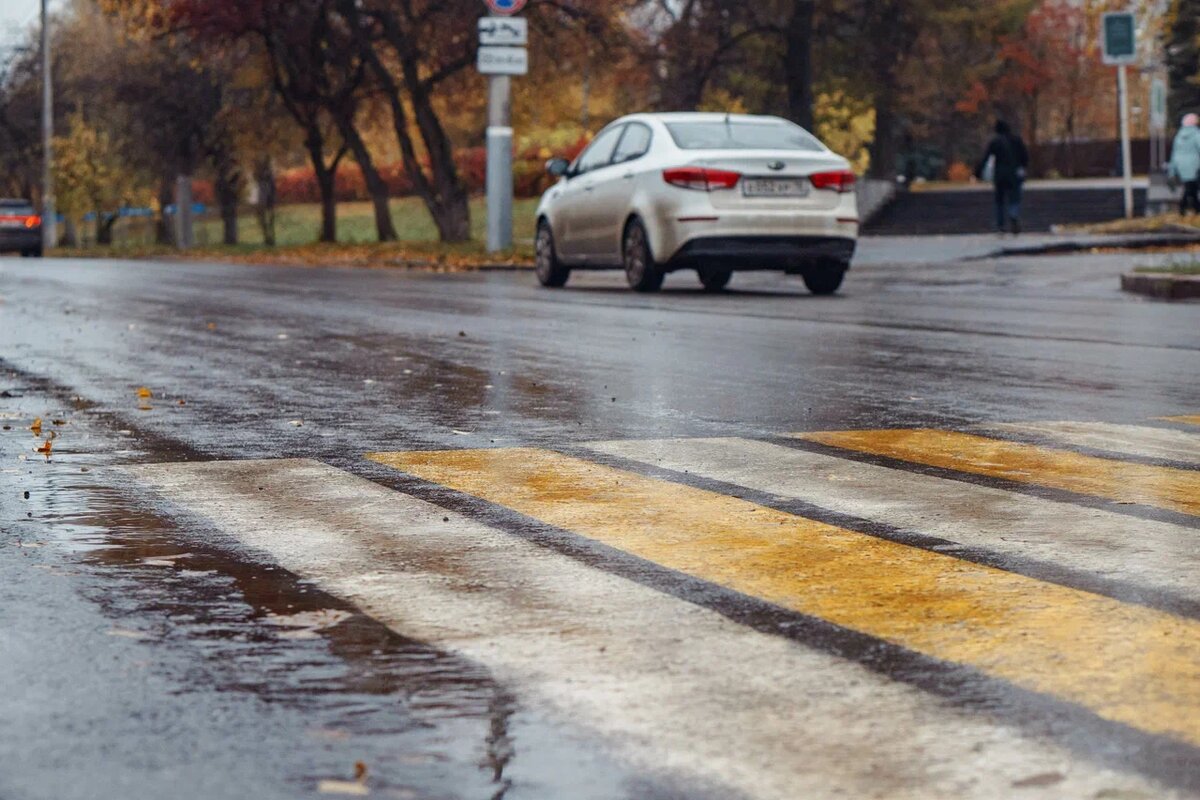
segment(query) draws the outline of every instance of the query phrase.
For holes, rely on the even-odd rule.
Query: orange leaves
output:
[[[152,391],[144,386],[137,389],[136,394],[139,399],[149,399],[153,397]]]
[[[34,434],[36,436],[40,436],[42,432],[43,426],[42,417],[37,417],[34,421],[30,427],[30,429]]]
[[[38,453],[45,456],[48,459],[51,455],[53,447],[53,441],[50,439],[46,439],[37,449]]]

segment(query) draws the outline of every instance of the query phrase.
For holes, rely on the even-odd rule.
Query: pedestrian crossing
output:
[[[1099,422],[1082,422],[1060,421],[1050,422],[994,425],[989,428],[1001,434],[1030,435],[1045,438],[1051,442],[1069,447],[1084,448],[1116,454],[1177,462],[1193,466],[1200,466],[1200,434],[1171,429],[1132,425],[1122,425]]]
[[[169,503],[204,518],[241,545],[352,603],[401,633],[462,654],[488,667],[531,707],[585,729],[632,765],[721,788],[716,797],[1005,797],[1027,776],[1054,774],[1043,795],[1021,784],[1024,796],[1191,796],[1200,792],[1200,546],[1200,436],[1162,427],[1057,422],[991,426],[981,432],[918,430],[806,432],[772,437],[605,441],[567,447],[377,452],[349,471],[308,459],[145,465],[129,471]],[[1171,512],[1169,520],[1128,514],[1128,505]],[[1045,497],[1013,490],[1023,485],[1047,490]]]

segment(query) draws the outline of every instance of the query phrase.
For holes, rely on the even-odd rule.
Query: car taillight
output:
[[[664,180],[669,184],[682,188],[709,192],[719,190],[725,190],[734,188],[742,177],[740,173],[731,171],[690,166],[667,169],[663,171]]]
[[[24,224],[27,229],[32,229],[40,226],[42,217],[35,215],[25,217]]]
[[[828,189],[843,193],[852,191],[856,182],[856,176],[852,171],[846,170],[818,173],[808,176],[815,189]]]

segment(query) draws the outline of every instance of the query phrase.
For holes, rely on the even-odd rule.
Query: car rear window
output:
[[[748,150],[767,149],[814,151],[823,151],[823,147],[817,139],[800,127],[787,122],[751,122],[733,120],[729,121],[681,122],[666,122],[667,128],[678,147],[687,150],[714,149]]]
[[[0,199],[0,214],[32,214],[34,211],[32,204],[28,201],[12,199]]]

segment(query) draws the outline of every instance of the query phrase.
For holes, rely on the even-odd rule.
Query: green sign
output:
[[[1111,12],[1103,15],[1102,44],[1103,58],[1104,64],[1133,64],[1136,59],[1136,21],[1133,13],[1121,12]]]

